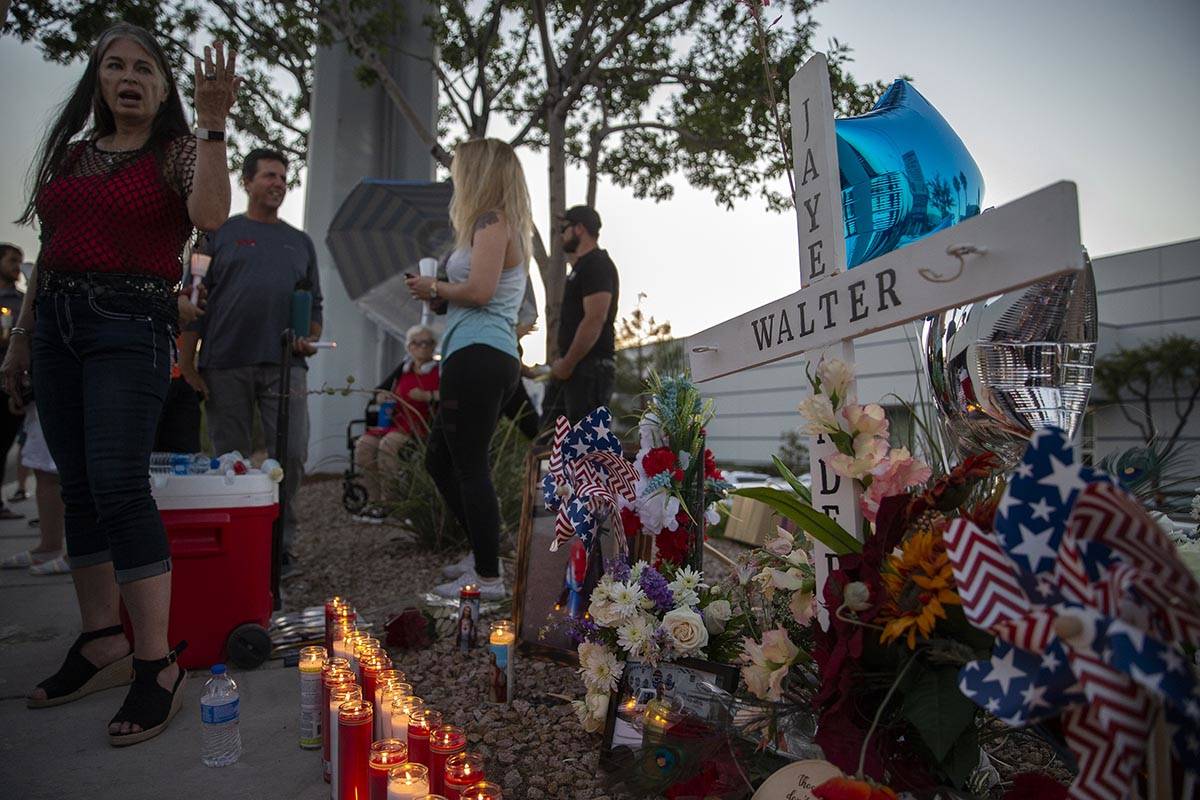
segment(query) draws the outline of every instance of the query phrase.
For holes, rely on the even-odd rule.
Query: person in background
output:
[[[246,156],[241,169],[242,183],[248,197],[247,212],[232,217],[209,237],[211,261],[203,283],[207,297],[204,316],[181,337],[179,366],[184,380],[205,398],[206,421],[215,456],[236,450],[246,454],[252,452],[253,415],[258,411],[270,457],[276,457],[276,424],[281,394],[290,398],[288,454],[283,489],[288,498],[284,532],[283,577],[291,577],[299,572],[292,553],[297,523],[295,498],[302,479],[308,444],[307,358],[317,352],[312,344],[322,333],[322,300],[315,247],[311,237],[280,219],[278,212],[287,192],[287,160],[283,154],[269,149],[255,149]],[[291,327],[292,298],[298,284],[306,283],[312,288],[311,328],[295,340],[289,388],[280,388],[281,334]],[[195,354],[198,340],[200,344],[198,367]]]
[[[224,130],[240,81],[220,42],[194,61],[196,129],[189,127],[168,57],[149,31],[121,22],[101,34],[74,89],[50,128],[31,174],[30,196],[20,222],[40,221],[41,251],[0,371],[9,395],[22,395],[31,379],[47,443],[60,476],[68,557],[83,628],[57,673],[40,683],[27,700],[31,709],[59,705],[106,688],[131,684],[126,699],[107,727],[110,744],[124,747],[159,735],[181,706],[186,675],[168,641],[171,582],[171,549],[148,482],[150,452],[168,386],[172,338],[179,322],[181,255],[195,228],[214,229],[225,220],[231,203]],[[118,614],[123,604],[134,633],[132,653]]]
[[[21,451],[21,464],[35,476],[35,494],[38,513],[39,543],[24,554],[33,557],[20,563],[21,559],[7,558],[0,565],[5,568],[27,566],[31,575],[42,576],[70,573],[70,566],[62,552],[64,537],[64,522],[65,508],[60,492],[60,485],[57,468],[49,452],[34,403],[28,403],[20,409],[24,415],[25,444]]]
[[[16,245],[0,242],[0,314],[6,313],[7,323],[0,334],[0,359],[8,349],[10,325],[16,321],[24,295],[17,288],[17,283],[21,276],[21,266],[24,252]],[[8,454],[23,427],[23,414],[14,410],[9,401],[11,396],[0,390],[0,487],[3,487]],[[8,508],[0,497],[0,520],[20,519],[25,516]],[[14,495],[9,502],[22,499]],[[30,566],[26,563],[11,566]]]
[[[559,356],[551,365],[551,375],[558,383],[568,419],[574,424],[599,406],[605,406],[610,402],[615,380],[615,325],[619,296],[619,275],[607,251],[598,247],[597,240],[601,226],[600,215],[589,206],[576,206],[567,210],[560,220],[560,237],[574,267],[567,277],[563,293],[557,341]]]
[[[454,191],[449,212],[456,236],[456,247],[447,264],[448,281],[423,276],[406,278],[409,290],[416,299],[448,302],[442,349],[440,404],[435,414],[426,459],[427,468],[448,508],[466,531],[472,547],[473,566],[454,581],[435,587],[439,596],[456,599],[463,584],[477,583],[483,600],[499,600],[506,596],[499,563],[500,509],[490,471],[489,446],[503,406],[514,390],[520,375],[516,330],[518,314],[525,292],[531,248],[532,222],[529,194],[520,162],[509,144],[490,138],[465,141],[456,148],[451,169]]]
[[[415,324],[406,331],[407,355],[399,367],[380,384],[377,403],[394,402],[389,425],[369,428],[356,442],[354,456],[356,466],[361,472],[368,496],[367,505],[355,520],[378,525],[387,515],[388,487],[398,473],[399,464],[398,453],[407,445],[428,435],[433,402],[438,398],[440,375],[438,364],[433,358],[437,342],[436,336],[430,327]]]

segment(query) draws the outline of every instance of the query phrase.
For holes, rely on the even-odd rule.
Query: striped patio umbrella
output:
[[[437,182],[373,179],[361,181],[345,199],[330,226],[325,240],[349,296],[356,301],[391,278],[401,282],[404,272],[418,273],[418,261],[425,257],[441,257],[449,247],[453,236],[448,214],[451,191],[450,182]]]

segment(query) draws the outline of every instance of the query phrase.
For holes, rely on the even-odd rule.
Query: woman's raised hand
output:
[[[204,47],[204,60],[194,57],[195,81],[195,105],[198,125],[204,128],[222,130],[243,79],[235,73],[236,53],[231,50],[226,56],[223,42],[216,42],[214,46]]]

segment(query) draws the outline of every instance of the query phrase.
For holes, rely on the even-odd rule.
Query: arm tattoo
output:
[[[496,211],[488,211],[481,215],[477,220],[474,228],[474,232],[478,232],[483,230],[492,225],[499,223],[500,219]]]

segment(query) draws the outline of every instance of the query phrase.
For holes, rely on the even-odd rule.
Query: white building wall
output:
[[[1200,238],[1147,249],[1097,258],[1093,261],[1101,325],[1099,354],[1176,333],[1200,339]],[[804,358],[794,358],[704,383],[700,390],[715,401],[716,417],[707,430],[712,447],[722,464],[767,464],[778,450],[783,434],[800,426],[796,406],[808,392]],[[859,398],[897,406],[893,393],[909,403],[918,399],[918,380],[925,398],[929,394],[924,375],[917,323],[864,337],[856,342]],[[1095,456],[1136,445],[1141,439],[1116,408],[1102,408],[1094,412]],[[1170,396],[1163,395],[1153,407],[1158,426],[1174,425]],[[1200,407],[1191,418],[1182,438],[1200,450]],[[729,317],[739,310],[729,309]]]

